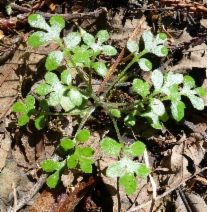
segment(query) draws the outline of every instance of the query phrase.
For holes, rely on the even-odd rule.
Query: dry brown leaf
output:
[[[191,193],[185,192],[186,199],[187,199],[189,204],[191,208],[194,212],[202,212],[207,211],[207,206],[203,198],[198,195]]]
[[[11,147],[11,140],[5,132],[5,138],[2,140],[1,141],[0,156],[0,172],[5,165],[7,156],[9,151]]]

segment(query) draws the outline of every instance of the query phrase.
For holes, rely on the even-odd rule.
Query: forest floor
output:
[[[46,72],[45,61],[48,54],[57,49],[57,45],[54,41],[37,48],[28,46],[27,41],[29,37],[35,30],[27,22],[28,14],[41,12],[44,18],[49,14],[68,14],[67,23],[62,35],[78,31],[75,21],[85,30],[94,35],[100,30],[107,30],[110,35],[109,44],[117,49],[118,55],[107,58],[100,58],[111,64],[114,63],[137,26],[141,25],[135,39],[138,43],[144,31],[149,30],[155,35],[160,32],[166,33],[168,38],[164,45],[168,48],[169,54],[164,58],[150,57],[154,69],[159,69],[164,74],[170,71],[180,74],[188,75],[194,78],[196,86],[201,86],[207,90],[207,1],[161,0],[157,1],[139,0],[100,0],[82,0],[60,1],[54,0],[8,1],[0,0],[0,211],[42,212],[87,211],[95,212],[102,211],[163,211],[202,212],[207,211],[207,141],[207,107],[201,111],[194,109],[189,100],[183,99],[186,105],[184,118],[178,123],[171,118],[162,124],[162,130],[152,128],[145,118],[137,118],[135,127],[124,127],[122,118],[117,120],[121,136],[125,143],[132,144],[137,138],[146,145],[149,166],[152,171],[150,177],[137,179],[138,186],[136,192],[131,195],[126,195],[122,186],[119,188],[117,178],[108,178],[98,170],[103,170],[114,161],[114,157],[106,157],[101,151],[99,145],[101,139],[106,136],[117,139],[114,127],[108,116],[100,108],[90,116],[85,126],[91,133],[89,145],[98,152],[99,158],[95,162],[93,174],[84,174],[79,170],[73,171],[65,170],[61,177],[61,181],[57,188],[49,189],[45,183],[48,176],[41,168],[42,162],[47,159],[54,158],[61,140],[65,135],[74,136],[81,119],[70,116],[52,118],[43,129],[37,130],[34,125],[34,119],[24,126],[18,126],[18,114],[14,113],[12,109],[13,104],[18,101],[24,102],[27,95],[33,94],[36,87],[44,78]],[[117,87],[112,97],[118,102],[130,100],[131,89],[123,87]],[[138,64],[132,66],[128,72],[151,84],[151,73],[141,70]],[[124,66],[122,61],[106,83],[111,84]],[[95,77],[92,82],[96,84],[93,88],[96,93],[103,80],[99,77]],[[137,162],[144,162],[144,157],[139,157]],[[203,102],[207,105],[207,97],[203,97]],[[81,14],[79,18],[74,19],[76,14]],[[132,82],[133,78],[127,82]]]

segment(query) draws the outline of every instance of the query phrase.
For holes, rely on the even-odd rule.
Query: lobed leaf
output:
[[[83,39],[84,43],[88,45],[89,46],[90,46],[95,43],[95,39],[94,36],[88,33],[86,33],[83,35]]]
[[[103,46],[102,47],[102,53],[109,56],[112,56],[117,54],[117,50],[113,47],[109,45],[105,45]]]
[[[107,41],[109,39],[109,35],[107,31],[105,30],[100,30],[97,34],[98,40],[98,44],[102,44],[102,43]]]
[[[124,172],[125,166],[124,162],[123,164],[122,161],[117,161],[119,162],[114,163],[109,166],[108,167],[106,171],[106,175],[109,177],[116,178],[120,176],[122,176],[120,175]]]
[[[86,129],[79,131],[79,132],[76,137],[77,140],[81,142],[85,142],[89,139],[90,135],[90,132],[87,130]]]
[[[36,93],[41,96],[44,96],[48,94],[52,91],[51,86],[47,84],[42,84],[44,83],[40,84],[39,84],[36,89]]]
[[[150,102],[150,106],[154,114],[159,115],[157,116],[162,116],[165,112],[165,108],[163,103],[158,99],[155,98]]]
[[[150,87],[149,83],[145,82],[144,82],[140,79],[134,79],[132,86],[135,92],[142,96],[142,98],[144,98],[150,93],[149,89],[150,91]]]
[[[118,157],[120,153],[120,151],[122,147],[123,146],[116,141],[110,138],[106,138],[104,139],[100,142],[100,144],[102,149],[105,153]]]
[[[28,109],[33,109],[33,107],[34,109],[35,99],[32,95],[28,95],[25,100],[26,106],[27,104]]]
[[[69,85],[72,83],[72,75],[70,71],[66,70],[64,70],[61,74],[61,81],[66,84]]]
[[[26,106],[22,103],[20,102],[16,102],[13,106],[13,108],[12,106],[13,111],[17,113],[18,112],[26,112],[27,110]]]
[[[72,49],[77,46],[80,42],[81,41],[81,37],[80,33],[76,32],[72,32],[70,33],[65,37],[63,39],[67,48],[71,50]]]
[[[80,148],[78,149],[78,153],[82,155],[82,156],[89,157],[93,156],[94,152],[94,150],[90,147],[83,147],[85,148]]]
[[[138,63],[140,67],[143,71],[150,71],[152,68],[152,64],[148,59],[142,58],[140,59],[139,59]]]
[[[44,128],[46,124],[45,117],[44,115],[42,115],[38,116],[35,120],[35,127],[39,130],[40,130]]]
[[[43,16],[42,16],[38,14],[33,14],[29,15],[28,19],[28,23],[33,27],[48,31],[50,30],[50,27],[46,22]]]
[[[151,79],[155,88],[155,90],[158,90],[162,87],[163,83],[163,75],[160,70],[156,69],[152,72],[152,74]]]
[[[144,178],[148,176],[151,172],[150,168],[148,167],[144,164],[139,164],[138,168],[136,172],[137,176],[142,177],[140,178]]]
[[[78,162],[78,156],[75,152],[74,154],[68,157],[67,161],[67,165],[69,169],[75,168],[77,166]]]
[[[52,26],[52,30],[55,31],[60,32],[65,26],[65,21],[61,16],[55,15],[49,19],[51,20],[49,21],[51,26]]]
[[[83,172],[88,173],[92,173],[92,164],[94,163],[91,159],[83,158],[78,159],[80,160],[80,167]]]
[[[47,184],[49,188],[54,188],[59,184],[60,180],[60,173],[61,172],[57,171],[56,172],[48,177],[46,183]]]
[[[75,88],[71,88],[71,89],[68,94],[70,98],[70,99],[74,105],[79,106],[81,105],[82,101],[82,94]]]
[[[57,69],[60,65],[63,59],[63,52],[59,51],[54,51],[50,53],[46,60],[45,66],[48,71],[51,71]]]
[[[139,51],[139,47],[137,43],[133,40],[129,40],[127,43],[127,49],[132,53],[138,51]]]
[[[107,70],[106,65],[102,62],[94,62],[92,65],[93,69],[94,68],[98,75],[102,76],[106,76],[108,72],[108,68]]]
[[[173,117],[176,121],[180,121],[184,116],[184,114],[185,104],[181,101],[172,101],[171,104],[171,110]]]
[[[52,172],[58,170],[62,167],[62,164],[57,161],[51,160],[53,159],[49,159],[44,161],[43,162],[41,165],[42,169],[47,172]]]
[[[21,115],[18,119],[18,125],[20,126],[24,126],[29,120],[29,116],[26,114]]]
[[[145,144],[139,141],[136,141],[136,142],[132,144],[129,148],[129,152],[133,155],[131,156],[139,156],[143,154],[145,150],[145,146],[146,148]]]
[[[125,191],[127,195],[131,195],[132,194],[136,191],[137,187],[137,184],[136,179],[132,173],[127,173],[129,172],[125,173],[125,175],[120,178],[119,183],[120,186],[124,186],[125,187]]]
[[[75,146],[75,142],[69,139],[66,138],[62,140],[60,144],[61,147],[65,152],[69,150],[70,149],[71,149]]]

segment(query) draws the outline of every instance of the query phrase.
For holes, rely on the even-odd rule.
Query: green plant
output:
[[[162,72],[157,69],[152,72],[152,87],[149,83],[137,78],[133,80],[132,87],[135,93],[132,94],[133,102],[110,102],[110,93],[117,82],[123,81],[126,77],[126,73],[133,64],[137,63],[143,71],[150,71],[152,68],[152,64],[148,59],[144,57],[148,54],[152,54],[158,57],[162,57],[168,55],[168,49],[162,44],[168,39],[164,33],[160,33],[154,38],[150,31],[145,31],[142,36],[142,40],[144,43],[144,47],[140,52],[139,45],[134,41],[130,39],[127,43],[127,47],[132,56],[131,60],[111,84],[103,93],[100,97],[96,95],[92,88],[92,77],[96,74],[102,77],[106,76],[108,72],[108,65],[102,62],[98,61],[97,56],[101,54],[112,56],[117,54],[116,49],[112,46],[105,44],[109,38],[109,33],[105,30],[99,31],[95,37],[85,31],[69,33],[62,41],[60,38],[60,32],[65,26],[64,19],[58,16],[53,16],[50,20],[50,27],[41,15],[33,14],[27,19],[30,25],[44,31],[38,31],[31,35],[28,41],[29,45],[37,47],[51,40],[56,41],[59,45],[61,50],[57,50],[50,53],[46,60],[45,66],[48,71],[45,76],[45,82],[38,85],[36,89],[37,94],[46,98],[39,102],[40,110],[35,109],[35,100],[33,96],[29,95],[25,101],[26,105],[18,102],[13,105],[13,111],[22,114],[18,119],[19,126],[25,125],[29,120],[30,116],[35,117],[35,125],[37,129],[42,129],[47,123],[47,117],[50,115],[78,115],[83,118],[76,133],[73,140],[65,138],[60,142],[59,151],[66,159],[61,162],[56,162],[52,160],[47,160],[42,163],[43,170],[47,172],[54,172],[47,180],[48,186],[52,188],[58,184],[62,170],[67,167],[70,169],[78,167],[85,173],[91,173],[93,161],[92,158],[94,151],[91,147],[80,147],[80,143],[87,142],[90,136],[90,132],[86,129],[82,129],[87,119],[94,111],[98,107],[102,107],[109,115],[116,130],[118,141],[108,138],[104,138],[100,143],[102,150],[106,153],[118,158],[119,160],[107,168],[106,174],[110,177],[120,177],[119,184],[125,187],[126,194],[130,194],[134,193],[137,187],[135,176],[142,177],[146,177],[151,171],[145,164],[134,162],[131,158],[139,156],[143,154],[146,146],[141,142],[137,141],[128,147],[125,146],[119,131],[116,119],[125,115],[124,121],[125,125],[130,126],[136,125],[136,116],[146,117],[153,128],[162,129],[161,122],[167,121],[169,117],[166,111],[164,101],[171,101],[171,108],[172,116],[176,121],[180,121],[184,116],[184,111],[185,105],[182,101],[181,96],[185,96],[189,98],[194,108],[201,110],[205,107],[201,97],[206,96],[206,91],[201,87],[195,88],[195,82],[192,77],[169,72],[163,76]],[[85,83],[86,89],[82,89],[77,85],[73,85],[72,75],[70,70],[65,70],[59,75],[50,71],[56,70],[61,65],[63,58],[67,58],[67,66],[76,70],[83,83]],[[63,112],[61,113],[52,112],[52,106],[61,105]],[[88,104],[88,98],[93,99],[94,103],[92,106]],[[84,77],[83,72],[87,72],[88,80]]]

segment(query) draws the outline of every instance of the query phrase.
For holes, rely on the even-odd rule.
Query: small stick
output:
[[[57,15],[62,17],[67,21],[74,19],[78,19],[85,18],[83,19],[89,18],[87,19],[92,18],[98,18],[102,13],[107,12],[106,8],[101,8],[93,12],[83,13],[66,14],[53,14],[42,12],[37,11],[34,13],[42,15],[45,19],[49,19],[54,16]],[[13,3],[12,5],[11,3],[11,6],[13,10],[17,10],[21,12],[29,13],[32,12],[31,10],[26,8]]]
[[[16,186],[14,182],[13,181],[12,186],[14,198],[13,211],[14,212],[16,212],[17,202],[16,188]]]
[[[126,50],[126,44],[125,46],[122,50],[115,62],[110,68],[104,80],[100,86],[97,92],[97,96],[98,95],[103,91],[103,89],[110,78],[114,72],[116,68],[120,62],[124,54],[125,48]],[[140,20],[137,26],[131,35],[129,39],[130,40],[134,39],[134,38],[140,29],[142,25],[146,18],[143,16]]]

